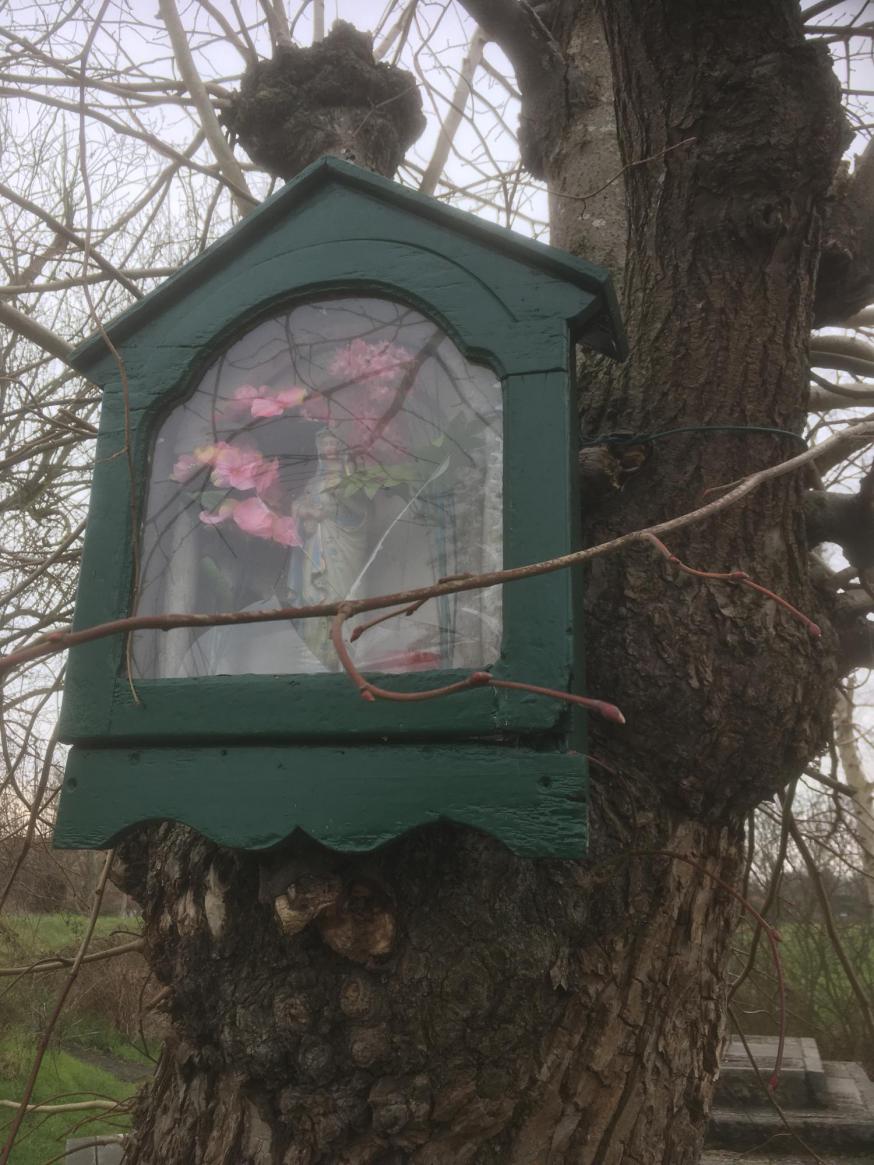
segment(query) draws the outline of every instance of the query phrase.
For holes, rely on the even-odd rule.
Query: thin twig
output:
[[[367,631],[373,627],[399,616],[410,616],[418,611],[428,600],[422,599],[398,610],[387,612],[371,620],[359,624],[351,631],[350,642],[354,642]],[[470,571],[457,574],[445,576],[439,579],[440,583],[471,577]]]
[[[550,197],[574,201],[586,202],[601,193],[618,180],[628,171],[637,167],[659,160],[669,153],[682,147],[695,143],[697,139],[692,136],[649,156],[629,162],[598,188],[581,195],[558,192],[550,189]]]

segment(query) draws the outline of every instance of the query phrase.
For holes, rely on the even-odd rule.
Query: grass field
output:
[[[11,1160],[13,1165],[42,1165],[63,1152],[65,1140],[71,1136],[87,1136],[116,1133],[128,1126],[128,1118],[94,1110],[94,1114],[87,1112],[70,1112],[51,1115],[34,1113],[26,1118],[15,1144]],[[108,1072],[59,1049],[53,1049],[45,1058],[33,1099],[35,1103],[66,1103],[96,1099],[122,1101],[132,1095],[136,1088],[134,1083],[124,1082]],[[14,1100],[20,1099],[26,1072],[21,1070],[25,1059],[29,1060],[34,1047],[32,1038],[24,1046],[14,1048],[16,1071],[5,1069],[0,1076],[0,1098]],[[14,1033],[11,1042],[5,1032],[0,1047],[0,1056],[5,1060],[12,1043],[18,1043],[21,1033]],[[4,1106],[1,1110],[0,1127],[7,1129],[15,1112]]]
[[[97,1099],[123,1102],[135,1093],[138,1079],[148,1078],[154,1064],[138,1045],[138,1032],[130,1030],[131,997],[136,998],[143,973],[138,956],[127,956],[84,967],[44,1059],[32,1102],[60,1104]],[[64,972],[0,980],[0,1100],[20,1100],[36,1046],[63,981]],[[126,1114],[97,1110],[27,1116],[11,1156],[12,1165],[43,1165],[62,1154],[67,1137],[114,1134],[128,1126]],[[0,921],[0,965],[25,966],[43,957],[74,954],[86,928],[86,919],[74,914],[5,916]],[[136,934],[137,919],[108,916],[99,920],[92,949],[130,941]],[[0,1145],[4,1140],[15,1110],[0,1105]]]
[[[70,913],[58,913],[39,915],[3,915],[0,919],[0,957],[6,966],[8,960],[22,955],[32,958],[55,954],[72,954],[83,937],[87,924],[86,916]],[[118,942],[131,941],[138,932],[137,919],[108,914],[98,919],[93,940],[95,949],[106,944],[110,938]]]

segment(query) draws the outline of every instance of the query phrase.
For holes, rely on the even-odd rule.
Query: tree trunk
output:
[[[413,1162],[417,1164],[651,1161],[655,1145],[674,1163],[695,1161],[721,1033],[720,982],[734,903],[695,867],[665,859],[622,858],[602,865],[522,861],[488,838],[455,828],[433,828],[410,836],[367,861],[351,859],[341,871],[345,891],[334,920],[365,930],[369,919],[355,910],[357,886],[376,883],[390,890],[400,936],[387,958],[361,960],[336,953],[315,924],[286,938],[269,903],[259,902],[256,862],[249,856],[222,852],[175,826],[155,832],[147,881],[136,889],[143,900],[151,966],[172,992],[165,1005],[174,1029],[153,1085],[141,1102],[132,1161],[209,1165]],[[701,865],[721,878],[733,877],[737,836],[725,828],[678,823],[665,842],[673,850],[706,855]]]
[[[739,877],[743,817],[753,804],[799,772],[824,741],[834,672],[832,635],[814,641],[801,624],[751,590],[681,575],[646,549],[597,561],[587,579],[590,689],[622,706],[628,726],[597,728],[593,748],[590,859],[580,862],[520,860],[486,837],[452,826],[421,830],[366,858],[333,859],[290,844],[287,866],[221,850],[175,826],[155,827],[122,847],[124,887],[144,905],[147,951],[157,978],[171,989],[165,1005],[173,1028],[154,1084],[142,1099],[128,1161],[135,1165],[464,1165],[599,1165],[697,1162],[712,1094],[723,1024],[727,948],[738,907],[725,888]],[[705,5],[686,0],[610,0],[601,10],[613,69],[629,221],[624,307],[634,356],[618,373],[596,366],[580,389],[585,435],[723,424],[799,429],[805,412],[805,343],[810,325],[822,206],[841,150],[839,99],[824,49],[804,44],[796,0]],[[586,538],[592,542],[696,507],[704,492],[796,452],[791,437],[750,432],[676,435],[653,443],[651,458],[623,489],[586,511]],[[671,540],[671,549],[696,567],[743,570],[816,617],[799,513],[802,482],[792,477],[761,490],[735,510]],[[585,194],[593,185],[571,150],[552,142],[546,174],[555,192]],[[586,7],[567,0],[554,6],[555,34],[574,53]],[[559,215],[555,243],[576,242],[578,221]]]

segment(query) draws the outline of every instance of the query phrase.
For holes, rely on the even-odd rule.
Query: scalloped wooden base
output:
[[[326,846],[342,851],[371,851],[415,827],[446,820],[484,830],[521,856],[573,859],[586,854],[587,763],[583,755],[497,745],[447,746],[266,746],[106,748],[74,747],[69,754],[53,841],[57,848],[107,848],[132,827],[156,820],[175,819],[225,847],[260,850],[276,846],[298,828]]]

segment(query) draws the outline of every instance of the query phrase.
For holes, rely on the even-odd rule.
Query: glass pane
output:
[[[468,362],[443,332],[420,314],[400,304],[377,298],[341,298],[308,303],[256,326],[212,364],[190,397],[172,410],[160,428],[154,453],[142,538],[137,613],[244,611],[376,596],[426,585],[446,575],[499,569],[502,564],[502,428],[500,383],[489,369]],[[339,670],[327,618],[294,622],[136,633],[132,645],[133,673],[140,678],[259,673],[314,673]],[[489,665],[501,654],[501,600],[499,588],[430,600],[415,614],[389,620],[367,631],[349,649],[362,669],[392,672]]]

